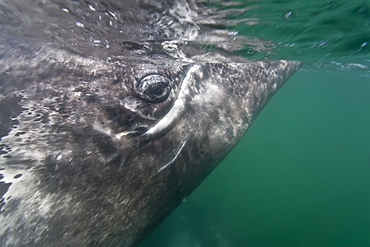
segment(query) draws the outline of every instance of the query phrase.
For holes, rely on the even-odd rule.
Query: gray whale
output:
[[[289,61],[262,61],[224,64],[208,63],[163,68],[147,64],[131,64],[121,67],[73,55],[68,52],[28,43],[18,43],[14,40],[3,40],[2,52],[1,101],[1,165],[2,191],[0,223],[0,246],[133,246],[181,203],[217,165],[240,139],[264,105],[282,84],[298,67],[300,63]]]
[[[129,59],[116,63],[85,56],[74,50],[62,49],[47,42],[41,42],[4,32],[0,32],[0,238],[0,246],[135,246],[185,199],[232,149],[267,102],[284,82],[299,68],[299,62],[289,61],[261,61],[217,63],[167,63],[136,62]],[[143,46],[125,42],[127,54],[132,56],[132,50],[140,50]]]

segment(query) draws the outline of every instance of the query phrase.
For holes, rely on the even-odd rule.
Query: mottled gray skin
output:
[[[240,139],[262,108],[280,86],[298,67],[298,63],[290,61],[267,61],[221,64],[194,64],[170,67],[160,67],[150,64],[127,64],[119,66],[85,58],[44,45],[2,35],[0,46],[0,122],[0,149],[1,185],[0,246],[134,246],[179,205],[221,161]],[[144,92],[149,84],[160,88],[150,93]],[[152,99],[165,91],[169,90],[168,96],[156,100]]]

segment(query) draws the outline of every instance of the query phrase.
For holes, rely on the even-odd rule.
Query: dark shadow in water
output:
[[[222,220],[221,216],[216,219],[211,218],[214,212],[208,213],[207,208],[202,203],[193,199],[184,203],[169,217],[147,238],[145,240],[139,247],[151,247],[155,246],[168,247],[206,247],[210,246],[217,247],[230,247],[232,246],[227,238],[224,234],[226,229],[222,229]]]

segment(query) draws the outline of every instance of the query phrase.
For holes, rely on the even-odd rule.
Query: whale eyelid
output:
[[[157,72],[151,72],[143,74],[141,77],[136,78],[137,83],[141,83],[139,82],[141,81],[146,77],[153,75],[164,76],[162,77],[168,78],[167,76],[161,73]]]
[[[159,74],[147,74],[147,75],[141,78],[138,82],[138,83],[137,87],[147,81],[153,80],[152,81],[153,85],[155,83],[165,82],[164,83],[170,84],[171,80],[167,77],[163,75]],[[145,87],[143,91],[145,91],[146,88]]]

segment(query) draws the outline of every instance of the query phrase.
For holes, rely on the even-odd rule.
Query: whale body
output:
[[[121,59],[119,63],[83,56],[77,52],[4,32],[0,32],[0,194],[0,246],[135,246],[183,201],[222,160],[237,143],[267,102],[280,87],[299,67],[299,62],[282,60],[276,61],[156,63]]]

